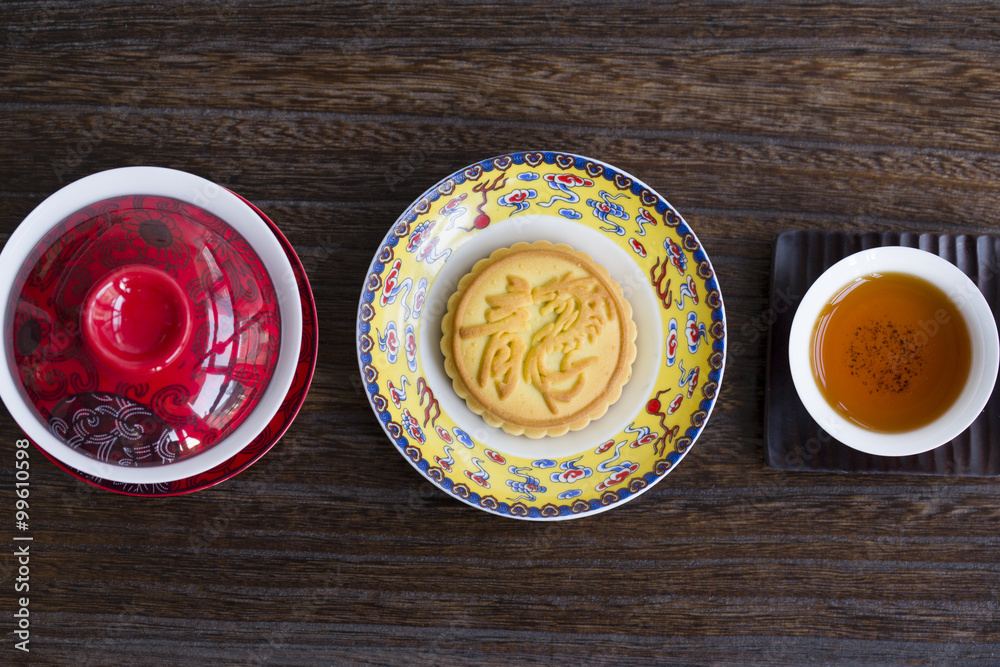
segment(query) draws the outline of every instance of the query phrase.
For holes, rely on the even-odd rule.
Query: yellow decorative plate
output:
[[[714,407],[722,377],[726,346],[724,308],[713,268],[699,241],[679,214],[652,189],[629,175],[599,161],[565,153],[527,152],[499,156],[467,167],[434,185],[403,213],[386,236],[369,269],[359,306],[357,337],[359,363],[368,398],[386,434],[412,465],[442,490],[475,507],[504,516],[538,520],[566,519],[607,510],[642,493],[672,470],[693,445]],[[609,271],[631,305],[637,330],[637,356],[622,394],[603,417],[562,436],[531,439],[491,427],[456,394],[445,370],[440,344],[448,299],[474,264],[499,248],[540,240],[567,244],[590,255]]]

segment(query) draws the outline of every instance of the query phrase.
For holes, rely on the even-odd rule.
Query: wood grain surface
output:
[[[0,543],[0,664],[638,664],[999,664],[1000,651],[1000,487],[994,479],[784,472],[769,469],[762,457],[768,277],[772,241],[784,229],[981,234],[1000,230],[1000,9],[995,3],[691,1],[663,4],[622,0],[551,2],[381,2],[10,0],[0,3],[0,234],[9,234],[39,201],[73,180],[103,169],[145,163],[190,171],[232,188],[262,208],[283,230],[307,266],[320,314],[320,354],[313,387],[296,422],[270,455],[244,473],[212,489],[172,499],[130,498],[92,489],[32,453],[31,466],[30,655],[15,650],[14,450],[21,431],[5,412],[0,419]],[[569,522],[522,523],[479,512],[438,491],[393,450],[361,392],[353,338],[357,303],[368,264],[393,220],[428,186],[465,165],[500,153],[531,148],[591,155],[635,175],[666,197],[692,225],[715,265],[726,306],[730,351],[718,404],[702,436],[678,469],[644,495],[610,512]]]

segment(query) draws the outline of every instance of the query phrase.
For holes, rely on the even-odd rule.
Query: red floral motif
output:
[[[176,269],[186,265],[189,259],[188,245],[184,241],[175,216],[165,211],[145,209],[132,211],[121,222],[127,243],[139,252],[141,256],[155,263]]]
[[[13,331],[15,355],[22,358],[30,358],[41,350],[48,350],[51,345],[51,339],[52,325],[47,315],[39,309],[28,304],[24,304],[15,312],[15,323]]]
[[[22,301],[16,305],[11,334],[13,343],[8,349],[8,354],[13,357],[15,367],[22,369],[21,382],[30,400],[34,405],[44,404],[47,409],[41,413],[47,421],[52,402],[61,399],[69,393],[93,390],[97,384],[97,373],[93,363],[79,355],[79,339],[71,335],[67,335],[64,327],[47,312],[30,301]]]

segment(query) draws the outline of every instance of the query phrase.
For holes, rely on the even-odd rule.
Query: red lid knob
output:
[[[162,270],[146,265],[130,265],[113,271],[102,278],[91,288],[84,301],[81,316],[83,337],[95,356],[115,368],[133,372],[154,372],[170,364],[180,356],[190,338],[193,322],[188,298],[173,278]]]

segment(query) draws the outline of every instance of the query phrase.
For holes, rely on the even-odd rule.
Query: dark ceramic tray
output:
[[[901,457],[880,457],[856,451],[831,438],[812,420],[795,392],[791,377],[787,352],[792,319],[799,302],[809,287],[825,269],[846,256],[871,247],[898,245],[919,248],[936,254],[958,266],[979,286],[997,318],[1000,310],[1000,237],[988,236],[897,233],[857,233],[802,231],[786,231],[777,236],[773,247],[768,319],[772,322],[768,340],[768,363],[765,396],[765,433],[764,458],[771,467],[782,470],[920,474],[954,476],[1000,476],[1000,392],[994,391],[984,411],[968,429],[949,443],[923,454]]]

